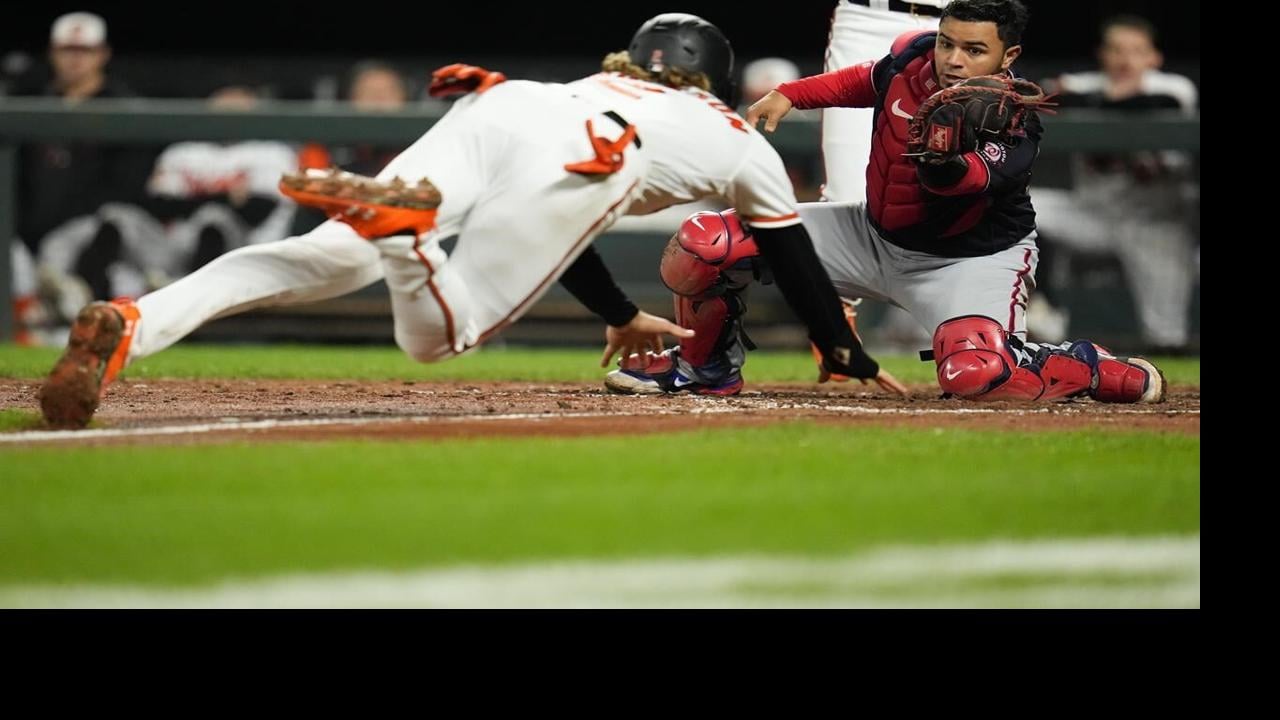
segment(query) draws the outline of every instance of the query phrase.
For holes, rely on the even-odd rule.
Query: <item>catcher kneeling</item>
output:
[[[749,109],[748,123],[763,121],[768,132],[793,108],[872,107],[876,110],[866,202],[801,204],[798,210],[823,265],[845,302],[847,322],[854,326],[856,299],[867,297],[902,307],[933,334],[932,347],[921,355],[936,362],[937,380],[946,395],[985,400],[1054,400],[1086,396],[1102,402],[1161,402],[1167,391],[1162,373],[1145,358],[1121,357],[1088,340],[1052,345],[1026,342],[1025,313],[1038,256],[1033,208],[1027,187],[1043,130],[1037,114],[1051,104],[1037,85],[1011,75],[1027,13],[1016,0],[955,0],[945,8],[939,31],[903,34],[884,59],[783,84]],[[661,261],[661,278],[675,294],[677,322],[696,331],[694,338],[667,352],[629,356],[605,379],[614,392],[732,394],[741,391],[749,341],[741,330],[749,285],[769,281],[771,270],[753,248],[751,224],[731,211],[692,214],[670,241]],[[819,381],[833,378],[820,367]]]

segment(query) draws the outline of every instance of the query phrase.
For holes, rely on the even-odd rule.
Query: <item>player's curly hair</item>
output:
[[[624,50],[606,55],[602,62],[602,69],[606,72],[615,72],[638,79],[653,82],[674,88],[693,87],[711,92],[711,79],[703,72],[690,72],[679,68],[667,67],[657,75],[631,62],[628,52]]]

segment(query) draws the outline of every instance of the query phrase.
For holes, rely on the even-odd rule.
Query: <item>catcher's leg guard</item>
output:
[[[1114,356],[1103,348],[1088,341],[1076,341],[1068,346],[1067,352],[1090,366],[1096,374],[1096,381],[1089,395],[1100,402],[1123,403],[1147,402],[1156,403],[1164,401],[1167,387],[1163,374],[1155,365],[1142,358],[1122,358]]]
[[[1022,400],[1057,399],[1079,394],[1089,390],[1092,372],[1086,363],[1063,356],[1053,356],[1042,366],[1034,365],[1015,337],[1011,337],[996,320],[983,316],[963,316],[943,322],[934,332],[933,349],[938,381],[944,392],[966,398],[987,400],[1014,399]]]
[[[704,300],[697,300],[678,296],[674,297],[676,322],[683,327],[695,330],[696,335],[680,344],[680,356],[695,368],[707,365],[726,353],[733,344],[741,344],[741,317],[745,311],[745,304],[737,293],[727,293],[722,296]]]
[[[969,399],[1055,400],[1085,395],[1102,402],[1159,402],[1163,400],[1165,384],[1159,370],[1145,360],[1116,358],[1088,341],[1052,346],[1025,344],[1007,333],[997,321],[983,316],[963,316],[943,322],[935,332],[933,346],[939,384],[945,392]]]
[[[606,387],[615,392],[634,394],[653,394],[683,392],[726,396],[738,394],[743,386],[741,370],[746,358],[746,348],[743,338],[740,319],[746,307],[737,293],[727,293],[723,296],[700,300],[675,296],[676,323],[696,331],[695,337],[661,354],[650,353],[624,358],[619,369],[608,373],[605,380]]]
[[[756,263],[758,250],[732,210],[721,212],[698,212],[686,219],[663,253],[660,269],[662,280],[674,293],[676,323],[695,331],[695,337],[682,343],[678,348],[659,354],[650,353],[623,359],[619,369],[608,373],[604,382],[611,391],[627,393],[657,393],[687,391],[703,394],[736,395],[743,386],[741,371],[749,345],[742,331],[741,318],[746,308],[742,295],[749,284],[762,271]]]
[[[660,262],[660,275],[665,285],[676,295],[693,298],[716,297],[725,291],[745,287],[755,269],[753,261],[759,254],[756,244],[737,218],[736,211],[731,209],[721,212],[702,211],[689,216],[669,241]]]
[[[605,385],[616,392],[647,393],[689,391],[702,394],[731,395],[739,393],[743,385],[740,371],[745,362],[749,342],[743,334],[741,319],[746,310],[743,293],[752,280],[759,276],[761,268],[757,263],[758,249],[732,209],[721,212],[697,212],[685,220],[664,251],[660,266],[662,281],[673,291],[677,324],[695,331],[695,337],[664,353],[624,358],[619,369],[606,375]]]

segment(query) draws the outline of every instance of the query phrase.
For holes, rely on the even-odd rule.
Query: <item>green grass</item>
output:
[[[1063,433],[785,425],[636,438],[606,437],[188,446],[0,447],[0,588],[47,584],[120,583],[166,586],[308,571],[390,570],[477,563],[515,563],[587,558],[685,557],[780,553],[830,557],[873,547],[1005,540],[1199,534],[1199,437],[1102,429]],[[185,343],[128,368],[130,378],[258,378],[445,381],[599,382],[598,348],[542,350],[493,348],[437,365],[418,365],[390,347],[219,346]],[[815,373],[808,353],[752,352],[745,372],[749,382],[811,382]],[[0,377],[39,380],[59,351],[0,346]],[[908,383],[933,382],[933,366],[910,357],[881,357],[882,364]],[[1199,386],[1199,359],[1157,359],[1171,383]],[[0,408],[0,431],[27,429],[40,424],[33,407]],[[1099,574],[1090,583],[1143,588],[1149,577]],[[983,579],[997,587],[1040,584],[1038,579],[1021,577]],[[884,595],[915,590],[884,587]]]
[[[418,364],[393,347],[337,346],[239,346],[183,344],[141,361],[126,370],[125,378],[243,378],[472,381],[599,382],[604,370],[598,367],[600,349],[482,349],[470,355],[436,364]],[[807,352],[751,352],[744,372],[749,382],[806,382],[816,379],[815,363]],[[4,345],[0,347],[0,377],[34,379],[46,374],[61,350]],[[934,365],[910,356],[877,357],[884,367],[906,383],[934,382]],[[1200,385],[1200,359],[1156,358],[1170,383]]]
[[[402,569],[463,563],[758,553],[836,554],[883,544],[1199,533],[1200,439],[1177,434],[1080,432],[1027,434],[933,429],[832,428],[805,423],[772,427],[638,438],[518,439],[400,443],[343,443],[164,447],[34,448],[0,450],[0,584],[107,582],[183,584],[286,572],[356,569]]]
[[[0,432],[7,431],[16,431],[41,429],[44,424],[39,412],[33,409],[15,408],[0,408]]]

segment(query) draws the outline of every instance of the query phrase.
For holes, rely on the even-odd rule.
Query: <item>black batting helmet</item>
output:
[[[734,54],[730,42],[716,26],[698,16],[682,13],[666,13],[651,18],[642,25],[632,38],[628,50],[631,62],[655,74],[669,67],[691,72],[704,72],[712,83],[711,91],[724,102],[732,106],[737,102],[734,78]]]

